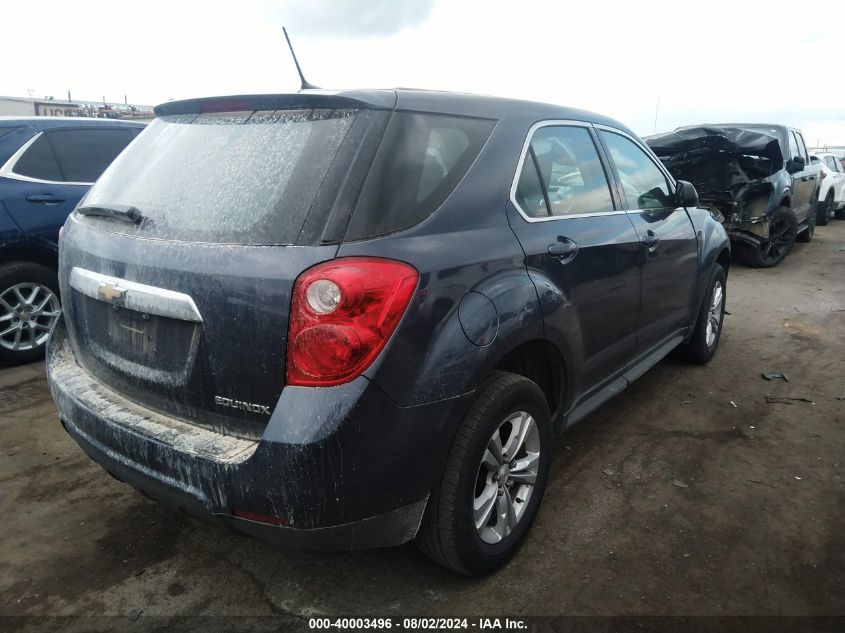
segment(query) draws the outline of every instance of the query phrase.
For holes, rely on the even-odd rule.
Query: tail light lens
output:
[[[304,272],[296,281],[293,292],[287,348],[286,382],[290,385],[309,386],[329,386],[345,383],[360,375],[378,355],[392,334],[405,311],[418,283],[418,273],[411,265],[393,260],[363,257],[348,257],[320,264]]]

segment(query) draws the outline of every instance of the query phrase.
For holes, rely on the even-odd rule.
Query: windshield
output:
[[[158,118],[116,159],[92,188],[82,204],[88,207],[136,207],[143,219],[136,225],[88,215],[83,220],[111,231],[165,239],[248,244],[294,244],[308,216],[317,193],[356,114],[356,110],[309,109],[177,115]]]

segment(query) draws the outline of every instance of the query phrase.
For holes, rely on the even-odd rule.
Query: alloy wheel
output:
[[[769,239],[761,244],[761,255],[764,260],[774,260],[780,258],[782,254],[789,247],[793,240],[790,234],[791,225],[788,220],[779,218],[774,220],[770,226]]]
[[[496,429],[489,440],[480,464],[476,481],[473,511],[475,526],[481,540],[489,544],[497,544],[514,531],[523,517],[534,489],[540,463],[540,436],[537,424],[533,417],[525,411],[519,411],[508,416]]]
[[[46,343],[50,332],[61,312],[59,299],[48,287],[35,283],[21,283],[10,287],[0,293],[0,347],[14,351],[24,351],[34,349]]]
[[[711,348],[715,343],[721,327],[722,309],[724,298],[724,293],[721,281],[717,280],[714,285],[708,310],[705,340],[707,347]]]

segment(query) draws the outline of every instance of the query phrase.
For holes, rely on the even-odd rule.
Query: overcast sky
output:
[[[689,2],[625,1],[563,2],[559,0],[237,0],[143,0],[102,3],[61,0],[4,0],[0,95],[65,97],[68,89],[76,99],[122,101],[125,93],[131,102],[146,104],[194,96],[295,90],[299,84],[280,31],[287,25],[308,80],[323,87],[422,87],[482,93],[539,100],[585,108],[617,118],[642,135],[653,133],[658,102],[657,132],[694,122],[741,121],[782,122],[802,127],[809,143],[845,144],[845,4],[842,0],[803,2],[720,0]]]

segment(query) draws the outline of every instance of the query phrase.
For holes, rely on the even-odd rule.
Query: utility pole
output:
[[[69,89],[67,92],[68,102],[72,102],[71,93],[71,92]]]

